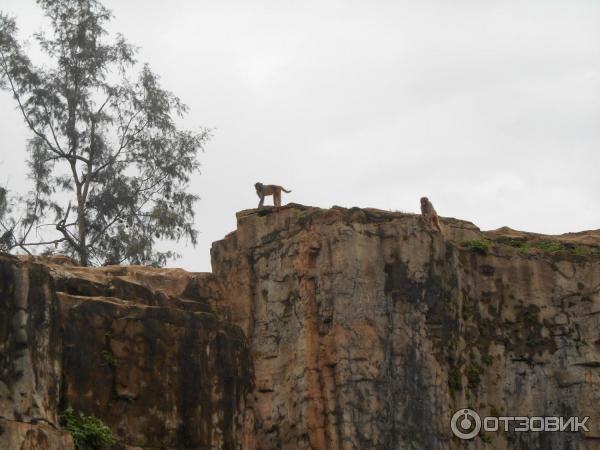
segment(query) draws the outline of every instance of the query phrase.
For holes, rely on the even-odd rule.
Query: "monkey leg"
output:
[[[281,206],[281,192],[276,191],[273,195],[274,205],[274,206],[279,207]]]
[[[431,221],[429,217],[425,215],[422,215],[421,218],[422,223],[424,228],[428,229],[432,227],[432,225]]]
[[[263,196],[261,196],[258,206],[258,208],[261,208],[263,206],[265,197]]]

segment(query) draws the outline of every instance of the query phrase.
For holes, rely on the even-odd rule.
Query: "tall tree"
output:
[[[160,86],[158,76],[145,64],[136,76],[132,75],[138,66],[135,59],[136,50],[120,35],[109,42],[105,27],[112,15],[98,0],[36,0],[50,22],[52,33],[34,35],[41,49],[53,63],[49,66],[34,65],[16,38],[17,29],[15,20],[0,12],[0,86],[13,94],[20,112],[32,134],[28,147],[30,177],[35,185],[25,201],[25,214],[4,226],[4,235],[9,231],[8,246],[26,251],[36,245],[51,245],[77,258],[82,265],[118,263],[161,264],[173,253],[155,251],[155,242],[159,239],[177,240],[186,238],[195,244],[197,233],[193,225],[195,195],[188,192],[189,176],[198,169],[197,155],[209,138],[209,130],[201,129],[197,132],[177,128],[174,118],[187,113],[187,107],[174,95]],[[33,229],[47,226],[49,221],[55,235],[35,243]]]

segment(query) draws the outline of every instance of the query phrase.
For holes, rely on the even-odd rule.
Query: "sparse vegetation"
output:
[[[472,362],[465,368],[465,374],[467,378],[468,384],[469,389],[476,389],[480,383],[482,371],[481,367],[476,364]]]
[[[536,310],[529,309],[525,309],[522,313],[522,320],[525,325],[527,325],[527,327],[531,327],[537,324],[538,324],[538,315]]]
[[[500,243],[504,244],[519,250],[522,253],[526,253],[530,251],[532,247],[530,243],[526,241],[522,240],[510,239],[502,239],[501,238]]]
[[[456,391],[462,390],[462,383],[461,379],[462,377],[459,368],[454,367],[449,370],[448,376],[448,385],[450,394],[453,396]]]
[[[113,367],[117,367],[119,363],[119,362],[112,353],[106,350],[105,350],[101,352],[101,355],[106,365]]]
[[[474,303],[472,299],[466,296],[465,296],[463,300],[462,309],[462,317],[465,321],[472,317],[474,313]]]
[[[545,241],[540,241],[532,243],[531,246],[542,250],[548,252],[553,253],[567,250],[563,243],[557,241],[553,241],[543,240]]]
[[[220,310],[216,308],[211,308],[211,312],[217,320],[221,321],[224,320],[225,316],[223,312]]]
[[[565,252],[577,256],[590,256],[599,255],[600,253],[599,249],[578,244],[564,243],[560,241],[548,240],[530,240],[530,241],[511,239],[501,239],[500,242],[505,245],[515,248],[524,253],[527,253],[533,249],[537,249],[547,253],[554,253]]]
[[[576,256],[585,256],[589,254],[593,254],[591,250],[579,245],[575,245],[570,249],[570,253],[571,253]]]
[[[482,359],[482,363],[488,366],[490,366],[493,362],[493,360],[491,356],[486,354],[487,355],[483,355],[481,359]]]
[[[473,239],[469,240],[462,241],[462,246],[473,251],[477,253],[484,254],[484,255],[489,253],[491,246],[491,242],[486,239]]]
[[[93,416],[81,414],[77,414],[71,410],[66,410],[60,414],[60,420],[61,426],[69,432],[73,438],[76,448],[81,449],[90,448],[100,450],[109,448],[117,442],[110,429],[99,419]]]

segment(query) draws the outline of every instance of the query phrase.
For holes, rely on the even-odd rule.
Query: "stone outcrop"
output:
[[[58,428],[58,410],[60,382],[62,376],[60,322],[57,298],[52,286],[52,280],[45,268],[39,265],[29,266],[10,256],[0,256],[0,449],[16,449],[47,450],[54,449],[69,450],[74,448],[70,435]]]
[[[37,450],[74,449],[70,436],[59,428],[58,412],[67,408],[99,418],[105,422],[122,444],[152,449],[176,449],[235,448],[241,431],[245,397],[251,386],[251,367],[245,339],[240,329],[224,320],[215,303],[223,300],[220,285],[211,274],[191,273],[176,269],[157,269],[146,267],[119,267],[89,268],[79,267],[64,258],[19,258],[0,255],[0,271],[2,275],[0,327],[2,347],[0,373],[0,448]]]
[[[238,214],[238,229],[212,246],[213,273],[224,283],[224,300],[230,304],[233,319],[249,338],[256,382],[246,413],[255,425],[251,432],[257,449],[444,449],[465,447],[450,431],[450,417],[459,408],[471,407],[482,415],[590,416],[590,433],[487,433],[469,442],[468,448],[525,449],[600,449],[600,257],[598,232],[549,237],[503,229],[484,234],[471,223],[452,219],[443,219],[444,236],[424,229],[419,216],[371,210],[335,208],[328,210],[291,205],[278,210],[244,211]]]
[[[321,209],[291,204],[284,207],[243,211],[237,214],[238,228],[211,247],[213,273],[190,273],[182,270],[115,266],[84,269],[65,257],[27,258],[0,254],[0,449],[74,450],[72,437],[60,427],[59,413],[68,408],[103,419],[120,441],[114,449],[358,450],[443,449],[599,449],[600,437],[600,231],[548,237],[504,228],[484,233],[470,222],[442,218],[443,235],[425,229],[418,215],[354,208]],[[467,443],[452,436],[449,419],[457,409],[470,407],[484,416],[590,416],[588,433],[483,433]]]

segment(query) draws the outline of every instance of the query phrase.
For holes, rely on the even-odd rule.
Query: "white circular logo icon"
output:
[[[451,428],[455,436],[461,439],[467,440],[476,437],[481,428],[481,418],[474,410],[468,409],[461,409],[454,414],[451,420]]]

